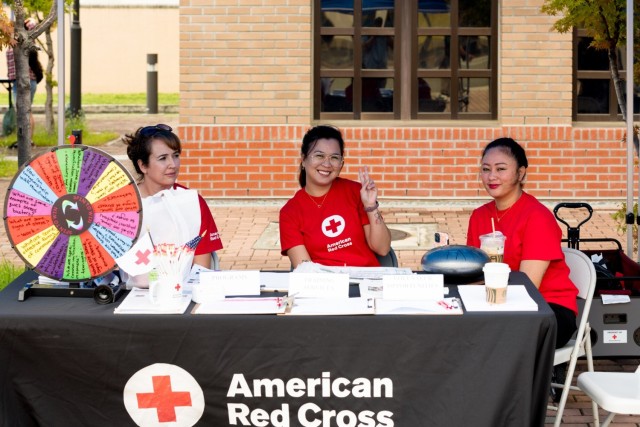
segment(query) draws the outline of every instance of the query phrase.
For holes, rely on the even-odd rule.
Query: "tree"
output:
[[[554,23],[553,28],[561,33],[565,33],[575,28],[581,28],[586,30],[588,35],[593,38],[591,45],[594,49],[606,50],[617,99],[623,118],[626,122],[627,114],[625,95],[625,84],[620,74],[617,48],[626,45],[626,0],[545,0],[541,10],[549,15],[564,15]],[[640,19],[635,18],[634,23],[634,40],[638,40],[640,25]],[[637,84],[640,71],[640,66],[636,58],[634,62],[634,80]],[[638,138],[636,133],[633,138],[635,150],[639,154]],[[637,58],[640,50],[640,45],[634,44],[634,57]],[[637,17],[639,0],[634,0],[634,16]],[[630,111],[631,119],[634,111]]]
[[[57,19],[57,0],[54,0],[48,13],[33,29],[27,30],[23,24],[28,16],[28,10],[23,0],[14,0],[10,6],[14,13],[16,23],[21,25],[14,25],[12,43],[15,57],[17,94],[16,105],[17,126],[18,162],[19,166],[25,164],[31,156],[30,125],[29,119],[31,112],[30,85],[28,57],[30,51],[36,50],[36,39],[46,30],[50,29]]]
[[[57,82],[53,78],[53,70],[55,63],[55,57],[53,51],[53,42],[51,33],[57,24],[57,19],[52,26],[45,28],[43,32],[46,40],[43,42],[39,39],[36,40],[42,50],[47,56],[47,64],[45,70],[45,89],[46,93],[45,106],[45,129],[48,134],[53,134],[55,131],[55,126],[53,110],[53,88],[57,86]],[[31,15],[35,15],[38,22],[43,22],[45,14],[49,12],[52,6],[53,0],[23,0],[27,12]],[[73,0],[64,0],[65,4],[65,11],[70,6]]]

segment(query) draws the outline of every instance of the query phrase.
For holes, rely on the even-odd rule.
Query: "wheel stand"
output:
[[[88,288],[81,287],[79,283],[69,283],[67,286],[63,285],[41,284],[35,279],[24,286],[18,293],[18,301],[24,301],[30,297],[40,296],[51,297],[69,297],[92,298],[98,304],[108,304],[116,301],[125,291],[124,286],[117,285],[113,286],[107,285],[100,285],[96,287]]]

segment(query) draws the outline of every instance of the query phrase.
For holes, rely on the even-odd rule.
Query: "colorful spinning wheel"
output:
[[[115,260],[129,250],[137,238],[142,221],[140,194],[132,177],[122,165],[105,152],[87,146],[73,145],[53,148],[48,152],[32,159],[17,173],[7,191],[4,214],[5,227],[12,246],[23,260],[38,273],[57,280],[71,282],[82,282],[104,275],[116,267]]]

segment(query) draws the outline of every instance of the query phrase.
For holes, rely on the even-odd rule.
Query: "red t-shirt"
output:
[[[561,246],[562,232],[550,210],[532,196],[524,192],[518,201],[497,221],[496,204],[492,201],[474,210],[470,218],[467,236],[467,245],[480,248],[480,235],[491,233],[492,229],[491,219],[494,219],[495,229],[501,231],[506,237],[504,252],[504,262],[508,264],[512,271],[519,271],[521,260],[548,260],[550,263],[542,279],[539,289],[544,299],[549,303],[554,303],[572,310],[577,314],[577,307],[576,298],[578,294],[578,290],[569,277],[569,269],[565,261]]]
[[[363,228],[369,221],[360,197],[360,183],[336,177],[320,208],[302,188],[285,205],[280,211],[280,234],[281,252],[284,256],[290,248],[300,245],[304,245],[313,262],[330,266],[380,266],[376,256],[368,246]]]
[[[223,247],[218,230],[210,210],[204,198],[198,194],[198,198],[199,202],[201,219],[200,230],[200,235],[206,231],[205,234],[198,244],[195,251],[195,255],[210,253],[222,249]],[[188,189],[186,187],[176,183],[173,188],[181,188]]]

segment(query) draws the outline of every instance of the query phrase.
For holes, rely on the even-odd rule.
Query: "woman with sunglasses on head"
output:
[[[534,197],[523,191],[528,163],[524,148],[511,138],[499,138],[488,144],[482,154],[480,177],[483,185],[493,200],[473,211],[469,221],[467,236],[467,245],[480,247],[480,235],[491,233],[494,228],[505,235],[504,260],[512,270],[526,273],[555,313],[558,327],[556,348],[564,346],[576,330],[577,298],[578,290],[569,277],[569,269],[565,261],[561,246],[562,233],[551,211]]]
[[[384,257],[390,250],[391,235],[378,209],[377,188],[366,167],[359,171],[359,183],[339,177],[344,161],[344,143],[341,133],[337,128],[322,125],[309,129],[303,139],[301,150],[299,181],[301,188],[280,211],[280,238],[282,254],[289,257],[294,268],[304,261],[312,261],[323,265],[344,266],[380,266],[376,254]]]
[[[216,225],[209,208],[204,199],[194,190],[189,190],[176,182],[178,178],[180,166],[181,142],[170,126],[163,124],[153,126],[141,127],[133,134],[124,136],[124,141],[127,145],[127,154],[140,178],[137,183],[143,202],[143,233],[148,229],[155,244],[177,240],[173,243],[183,244],[197,236],[202,236],[195,250],[194,263],[211,269],[212,253],[223,248]]]

